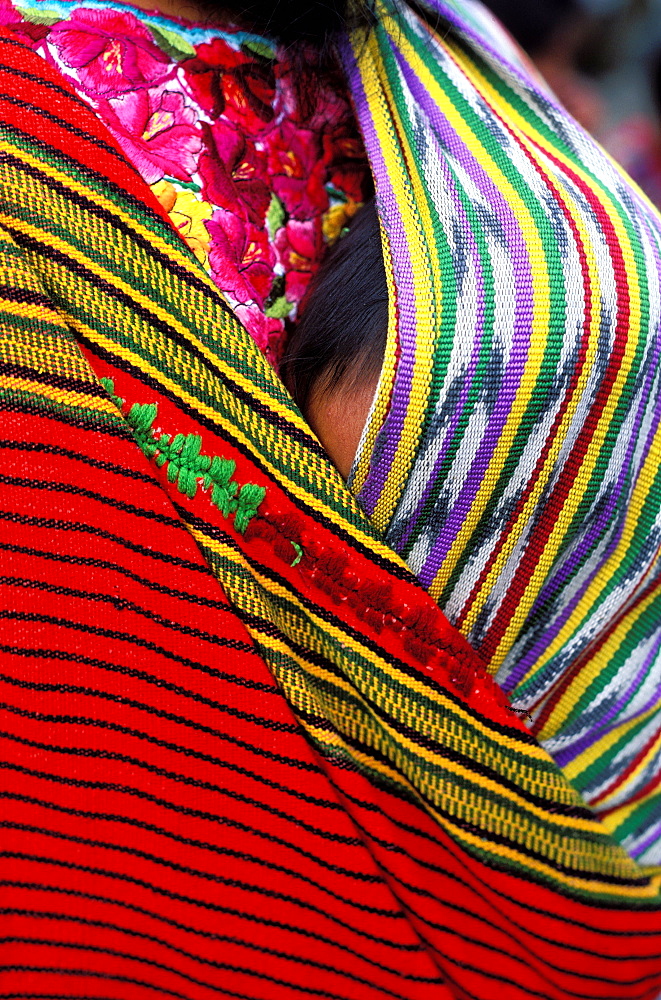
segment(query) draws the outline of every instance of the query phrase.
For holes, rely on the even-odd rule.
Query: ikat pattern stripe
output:
[[[661,529],[661,221],[656,211],[545,91],[479,4],[433,1],[432,29],[399,0],[380,5],[383,16],[367,42],[359,38],[346,58],[375,179],[391,292],[390,327],[384,370],[352,475],[352,488],[376,526],[483,657],[517,708],[530,714],[533,731],[632,856],[661,865],[661,608],[659,592]]]
[[[659,878],[633,861],[589,811],[557,766],[501,701],[470,648],[366,520],[266,363],[127,164],[103,147],[107,132],[75,99],[58,101],[58,124],[52,121],[53,70],[11,39],[0,43],[0,188],[2,198],[0,385],[3,410],[0,448],[0,540],[4,580],[0,592],[0,792],[9,806],[0,819],[0,992],[10,995],[146,1000],[150,997],[365,1000],[583,998],[652,1000],[661,987]],[[471,664],[476,682],[466,695],[456,690],[445,669],[427,669],[400,637],[320,587],[321,565],[308,578],[267,540],[240,535],[200,489],[188,496],[139,450],[114,398],[157,405],[157,432],[200,435],[204,452],[236,460],[236,479],[266,487],[262,515],[376,590],[395,592],[402,609],[438,635],[444,657]]]

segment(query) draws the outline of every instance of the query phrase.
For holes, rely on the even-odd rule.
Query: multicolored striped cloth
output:
[[[391,292],[390,326],[384,371],[353,472],[352,488],[373,522],[481,655],[515,706],[529,714],[531,728],[615,837],[640,861],[661,865],[661,378],[661,220],[657,212],[554,101],[484,9],[468,0],[432,2],[434,30],[403,3],[383,3],[379,26],[346,57],[374,174]]]
[[[362,512],[257,347],[105,127],[58,73],[10,31],[0,36],[0,553],[0,996],[108,1000],[240,998],[244,1000],[531,1000],[653,1000],[661,988],[661,875],[629,857],[512,710],[480,659]]]

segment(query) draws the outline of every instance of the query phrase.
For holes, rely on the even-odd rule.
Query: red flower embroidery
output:
[[[265,230],[239,218],[229,211],[218,209],[206,225],[211,237],[210,262],[214,278],[219,288],[230,295],[239,303],[248,303],[253,299],[262,309],[264,301],[270,290],[273,278],[274,255]]]
[[[275,76],[269,63],[256,60],[234,49],[220,38],[196,47],[197,56],[182,63],[192,95],[206,113],[215,119],[221,115],[240,126],[247,134],[258,134],[274,119],[273,102],[275,91]]]
[[[313,273],[320,261],[324,248],[320,218],[302,222],[293,219],[276,234],[275,243],[279,259],[285,270],[285,294],[288,301],[298,303],[303,297]]]
[[[284,116],[299,127],[304,126],[313,131],[321,132],[351,118],[352,114],[349,102],[344,94],[346,86],[340,73],[331,74],[326,66],[320,71],[318,67],[318,55],[314,49],[307,49],[305,61],[299,60],[294,71],[290,63],[278,63],[275,71],[278,83],[278,111],[284,112]],[[302,66],[309,76],[309,86],[306,87],[307,80],[301,78]],[[311,97],[306,106],[306,97]]]
[[[324,186],[325,176],[325,167],[322,160],[319,137],[312,131],[300,128],[290,121],[286,121],[268,134],[265,140],[268,148],[269,160],[269,172],[272,177],[273,188],[292,218],[304,220],[321,214],[328,208],[329,200]]]
[[[345,126],[323,135],[324,161],[327,165],[328,179],[333,187],[342,191],[349,201],[362,202],[369,198],[368,186],[370,177],[367,159],[362,142],[356,133]]]
[[[147,183],[152,184],[167,175],[186,182],[196,170],[202,140],[196,125],[197,116],[193,110],[185,106],[183,96],[177,92],[156,88],[152,90],[137,90],[103,103],[99,110],[107,125],[116,136],[122,149]]]
[[[58,48],[61,60],[65,65],[78,70],[79,82],[91,92],[102,95],[117,94],[139,87],[152,85],[163,80],[168,71],[169,59],[158,47],[147,30],[133,14],[108,10],[79,8],[66,20],[55,25],[50,34],[50,41]]]
[[[258,151],[253,142],[231,125],[221,120],[210,126],[203,124],[205,143],[199,166],[205,199],[256,224],[263,224],[270,200],[270,191],[266,179],[266,155]]]
[[[41,40],[48,35],[50,31],[50,27],[46,25],[32,23],[28,21],[24,21],[22,16],[9,0],[0,0],[0,24],[4,26],[11,27],[13,31],[22,36],[28,36],[23,40],[29,45],[33,45]]]

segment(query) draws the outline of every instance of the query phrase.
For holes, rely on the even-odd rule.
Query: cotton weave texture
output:
[[[515,706],[531,715],[533,731],[607,826],[636,859],[661,864],[661,561],[661,394],[660,367],[661,221],[657,212],[585,133],[560,109],[483,8],[469,3],[433,3],[436,31],[401,4],[394,4],[365,45],[348,55],[361,123],[374,169],[391,290],[391,319],[385,367],[353,476],[353,489],[377,527],[486,661]]]
[[[58,71],[26,45],[18,31],[0,31],[0,556],[0,996],[106,1000],[215,999],[266,1000],[530,1000],[655,1000],[661,988],[659,871],[630,857],[510,706],[480,658],[366,516],[330,462],[267,361],[110,133]]]

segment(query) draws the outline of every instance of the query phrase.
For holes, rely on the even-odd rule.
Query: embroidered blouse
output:
[[[310,109],[303,109],[287,63],[270,41],[230,26],[225,29],[187,23],[119,3],[82,3],[71,0],[16,6],[9,0],[0,0],[0,23],[18,33],[31,47],[56,67],[102,119],[125,154],[150,187],[198,259],[209,272],[242,323],[272,362],[277,364],[287,320],[292,319],[323,253],[363,201],[370,172],[341,80],[324,79]]]

